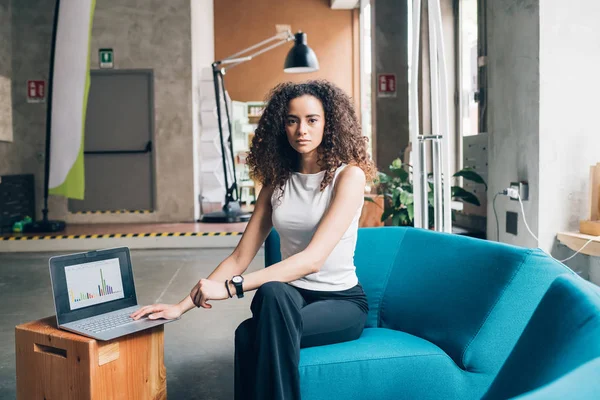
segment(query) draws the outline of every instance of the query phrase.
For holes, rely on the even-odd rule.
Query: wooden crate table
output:
[[[57,329],[55,316],[19,325],[15,328],[17,399],[21,400],[38,399],[52,400],[143,399],[166,399],[166,370],[164,364],[164,329],[162,325],[109,341],[100,341],[80,335]]]

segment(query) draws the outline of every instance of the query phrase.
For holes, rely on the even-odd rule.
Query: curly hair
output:
[[[352,101],[345,92],[330,82],[323,80],[317,80],[300,83],[282,83],[273,88],[267,96],[267,104],[258,123],[247,160],[251,176],[266,186],[272,186],[282,193],[285,182],[299,166],[299,155],[288,142],[285,126],[290,101],[304,95],[310,95],[320,100],[324,110],[325,123],[322,142],[317,149],[319,166],[326,171],[320,186],[321,192],[332,182],[336,169],[343,163],[359,166],[364,172],[368,182],[376,178],[377,170],[367,151],[368,138],[362,135],[361,130]]]

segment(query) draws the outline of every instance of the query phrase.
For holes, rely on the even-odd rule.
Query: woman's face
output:
[[[289,109],[285,123],[285,127],[288,140],[291,146],[300,154],[307,154],[315,151],[322,142],[325,123],[325,119],[324,110],[321,101],[315,97],[310,95],[305,95],[292,99],[289,103]]]

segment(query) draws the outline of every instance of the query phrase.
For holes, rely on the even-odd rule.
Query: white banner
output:
[[[52,92],[52,104],[49,181],[50,193],[83,200],[84,190],[84,176],[83,153],[85,117],[89,87],[90,40],[95,0],[62,0],[60,3],[55,50]]]

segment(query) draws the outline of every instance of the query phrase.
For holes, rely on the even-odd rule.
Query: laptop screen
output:
[[[110,249],[100,250],[54,257],[50,258],[50,271],[56,311],[59,324],[63,324],[137,305],[129,248],[125,247]]]
[[[69,295],[69,305],[71,310],[78,309],[124,298],[123,285],[118,257],[110,259],[68,266],[65,267],[66,284]]]

